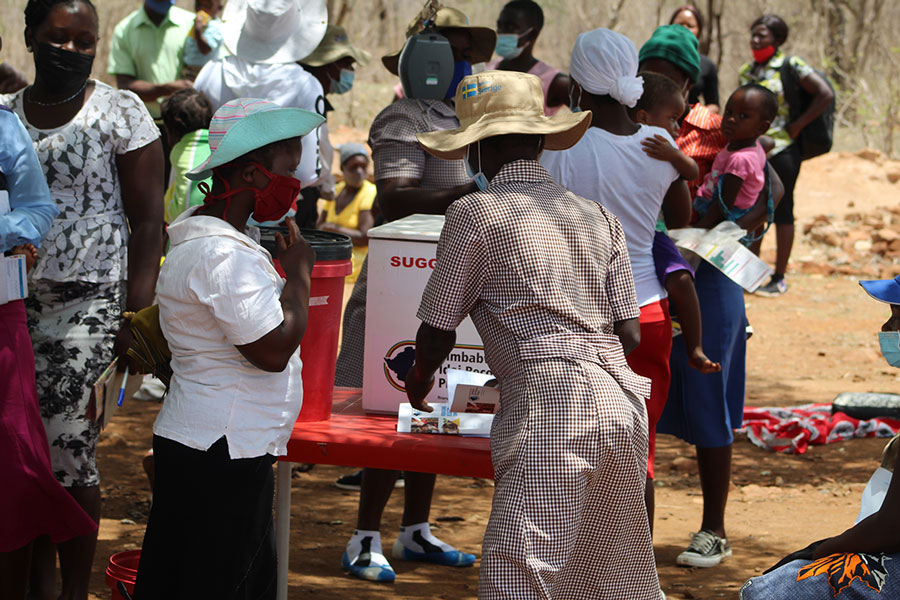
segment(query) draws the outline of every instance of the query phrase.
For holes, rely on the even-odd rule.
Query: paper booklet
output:
[[[459,435],[477,437],[489,437],[494,414],[460,413],[451,411],[448,403],[432,403],[433,412],[429,413],[414,409],[409,403],[401,403],[399,408],[397,429],[398,433],[419,433]]]
[[[496,379],[490,374],[452,369],[446,371],[448,395],[451,410],[455,412],[490,414],[495,414],[499,405],[500,393],[496,387]]]
[[[88,418],[100,424],[101,430],[108,425],[118,406],[118,399],[124,374],[117,371],[117,359],[114,359],[94,383],[86,414]],[[124,396],[125,401],[129,400],[141,387],[144,375],[129,373]]]
[[[738,241],[747,233],[732,221],[723,221],[710,230],[695,228],[674,229],[669,231],[669,235],[679,249],[686,250],[692,255],[685,256],[696,269],[700,258],[707,261],[748,292],[753,293],[774,271]]]
[[[26,262],[24,255],[4,256],[0,255],[0,305],[13,301],[26,298],[28,293]]]

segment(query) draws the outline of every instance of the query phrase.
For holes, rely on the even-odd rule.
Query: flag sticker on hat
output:
[[[490,81],[481,81],[483,82],[471,83],[466,84],[462,94],[462,98],[466,99],[488,93],[494,93],[498,92],[502,89],[502,85],[495,85]]]

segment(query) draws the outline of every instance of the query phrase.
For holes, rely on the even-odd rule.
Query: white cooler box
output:
[[[445,217],[438,215],[413,215],[369,230],[368,273],[363,391],[362,399],[364,411],[397,414],[399,404],[407,401],[403,378],[414,360],[416,335],[420,322],[416,317],[424,289],[434,268],[437,244]],[[471,319],[467,317],[456,330],[457,336],[456,346],[435,375],[435,386],[426,398],[428,402],[448,402],[446,372],[448,368],[489,373],[484,357],[483,345]]]

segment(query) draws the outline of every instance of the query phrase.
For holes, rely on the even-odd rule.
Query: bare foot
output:
[[[698,370],[704,374],[716,373],[721,371],[721,367],[720,363],[714,362],[707,357],[703,351],[702,347],[699,346],[688,352],[689,362],[690,366]]]
[[[11,250],[11,254],[16,255],[24,255],[26,262],[26,271],[30,272],[37,260],[37,250],[31,243],[27,243],[13,247]]]

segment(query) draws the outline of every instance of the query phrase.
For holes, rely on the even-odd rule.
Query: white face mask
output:
[[[481,170],[481,156],[480,141],[477,143],[479,163],[478,168],[478,172],[474,173],[469,162],[469,151],[470,145],[467,149],[465,164],[466,172],[470,179],[474,181],[478,190],[483,191],[488,187],[489,183],[486,177]]]

